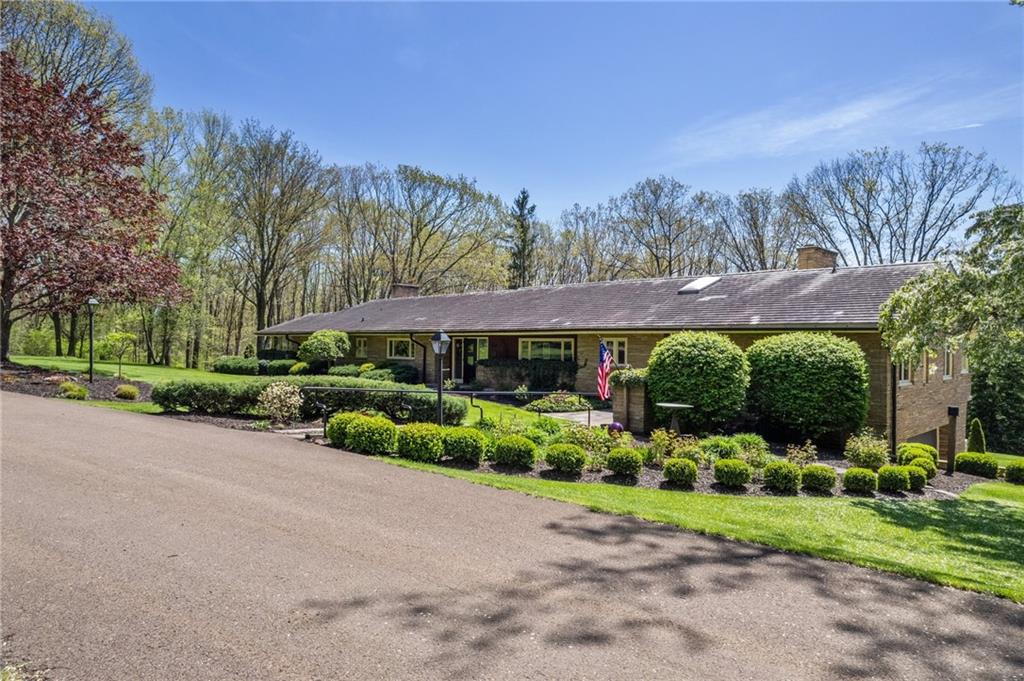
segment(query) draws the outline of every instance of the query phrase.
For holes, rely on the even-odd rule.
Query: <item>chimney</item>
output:
[[[838,253],[818,246],[808,245],[797,249],[797,270],[826,268],[835,269],[837,265],[837,261]]]
[[[419,295],[419,284],[403,283],[393,283],[391,289],[390,297],[391,299],[415,297]]]

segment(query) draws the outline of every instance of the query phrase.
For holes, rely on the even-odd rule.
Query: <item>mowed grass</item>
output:
[[[164,412],[163,408],[152,402],[146,401],[128,401],[106,400],[84,400],[77,403],[93,406],[135,413],[148,414],[161,414]]]
[[[529,411],[510,405],[483,399],[477,397],[469,408],[464,422],[468,425],[473,425],[479,423],[482,411],[476,407],[481,407],[485,418],[494,421],[519,421],[527,423],[539,420],[537,413]],[[467,404],[470,399],[465,397]]]
[[[823,558],[884,570],[938,584],[998,595],[1024,603],[1024,486],[995,482],[975,485],[958,499],[945,501],[894,501],[879,499],[735,496],[637,488],[611,484],[577,483],[468,471],[392,458],[383,458],[389,463],[578,505],[600,512],[633,516],[708,535],[717,535]]]
[[[226,382],[236,381],[248,377],[229,374],[221,374],[203,370],[157,365],[133,364],[124,363],[122,367],[122,378],[153,384],[162,381],[186,379]],[[55,371],[88,373],[88,360],[72,357],[50,357],[12,356],[11,361],[16,364],[38,367]],[[94,365],[94,370],[97,375],[108,376],[117,376],[117,362],[97,361]]]
[[[1020,456],[1011,454],[989,452],[997,459],[999,466],[1004,467],[1013,463],[1024,463],[1024,456]]]

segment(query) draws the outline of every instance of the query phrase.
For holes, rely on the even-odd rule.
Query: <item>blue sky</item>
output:
[[[508,202],[523,185],[529,189],[543,218],[553,220],[571,203],[596,203],[650,175],[669,174],[696,187],[731,192],[754,186],[780,187],[821,160],[878,144],[910,149],[925,140],[949,142],[987,153],[1019,178],[1024,168],[1024,10],[997,0],[967,3],[771,3],[604,4],[96,3],[133,40],[138,58],[154,79],[156,105],[191,110],[207,108],[289,129],[331,163],[415,164],[440,172],[465,174]]]

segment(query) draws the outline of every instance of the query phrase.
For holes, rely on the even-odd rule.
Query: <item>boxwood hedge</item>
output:
[[[245,375],[251,375],[256,376],[259,372],[259,361],[256,357],[249,358],[238,356],[222,356],[213,361],[212,368],[214,372],[219,373]]]
[[[830,466],[825,464],[810,464],[803,468],[801,478],[802,488],[807,491],[819,494],[829,494],[835,486],[837,479],[836,471]]]
[[[545,453],[545,460],[555,470],[566,474],[579,475],[587,462],[587,455],[581,446],[570,444],[553,444],[548,447]]]
[[[956,454],[955,461],[955,470],[969,474],[977,475],[982,477],[993,478],[997,477],[998,471],[998,461],[991,454],[971,452]]]
[[[397,453],[399,457],[432,463],[439,461],[444,453],[443,431],[441,426],[430,423],[411,423],[399,429],[397,440]]]
[[[801,470],[799,466],[789,461],[773,461],[764,466],[764,487],[778,494],[794,495],[798,492],[801,481]]]
[[[691,486],[696,482],[698,474],[697,464],[693,460],[685,458],[670,458],[665,461],[663,465],[663,472],[665,479],[676,484],[686,486]]]
[[[1018,484],[1024,484],[1024,462],[1014,462],[1007,465],[1005,469],[1005,478],[1007,482]]]
[[[717,482],[727,487],[734,488],[742,487],[751,481],[752,474],[752,470],[750,466],[743,461],[736,459],[721,459],[714,463],[714,476]]]
[[[398,430],[394,423],[385,417],[361,415],[349,422],[346,432],[345,447],[353,451],[373,455],[384,455],[393,453],[396,449]]]
[[[610,450],[605,463],[606,468],[616,474],[626,476],[636,476],[640,474],[643,468],[643,456],[640,451],[630,448],[621,447]]]
[[[532,468],[535,462],[537,453],[537,445],[532,441],[520,435],[510,435],[500,439],[496,442],[492,456],[494,461],[499,464],[523,468]]]
[[[867,468],[854,467],[849,469],[844,473],[843,480],[843,486],[845,491],[856,494],[872,494],[878,487],[878,477],[874,471]]]
[[[467,427],[446,427],[442,434],[445,456],[457,461],[478,465],[483,458],[488,446],[488,437],[478,429]]]

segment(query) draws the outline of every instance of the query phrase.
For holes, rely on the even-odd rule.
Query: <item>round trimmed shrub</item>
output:
[[[498,464],[523,468],[531,468],[535,463],[537,452],[537,445],[527,438],[519,435],[510,435],[500,439],[496,442],[492,456],[493,461]]]
[[[872,469],[855,467],[849,469],[844,473],[843,480],[843,486],[845,491],[856,494],[872,494],[878,487],[878,477]]]
[[[641,473],[643,466],[643,457],[641,452],[637,450],[623,447],[619,447],[611,450],[608,455],[605,463],[605,467],[612,472],[619,475],[628,476],[636,476]]]
[[[986,453],[966,452],[956,455],[955,461],[955,470],[965,473],[988,478],[993,478],[997,477],[998,471],[998,461],[991,455]]]
[[[795,464],[787,461],[774,461],[767,464],[764,468],[764,486],[775,493],[791,495],[798,492],[801,480],[801,468]]]
[[[878,490],[886,492],[902,492],[910,489],[910,478],[905,466],[885,465],[878,469]]]
[[[1024,484],[1024,462],[1014,462],[1009,464],[1005,468],[1005,480],[1008,482],[1018,484]]]
[[[869,434],[862,434],[851,437],[847,441],[844,452],[845,457],[852,463],[854,467],[876,470],[889,463],[889,454],[888,445],[886,441]]]
[[[939,457],[938,450],[933,446],[921,443],[905,442],[897,445],[897,461],[901,464],[905,465],[918,458],[929,458],[937,465]]]
[[[691,404],[693,408],[678,411],[679,422],[691,431],[706,431],[722,425],[737,416],[745,404],[747,387],[749,383],[749,367],[743,351],[724,335],[708,332],[680,332],[660,340],[651,352],[647,369],[647,387],[652,401]],[[656,414],[662,422],[668,420],[665,411],[656,409]]]
[[[402,427],[398,430],[397,443],[397,453],[399,457],[420,461],[432,463],[439,461],[444,453],[443,431],[441,426],[429,423],[413,423]]]
[[[727,487],[735,488],[739,488],[744,486],[751,481],[752,474],[752,470],[750,466],[742,460],[736,459],[720,459],[714,463],[714,476],[717,482]]]
[[[923,490],[927,483],[928,477],[925,470],[915,465],[907,465],[899,467],[907,472],[909,484],[908,488],[913,491],[919,491]]]
[[[741,459],[743,452],[741,445],[729,437],[723,436],[710,436],[699,441],[698,443],[704,453],[707,460],[712,461],[719,459]]]
[[[394,423],[385,417],[379,416],[360,416],[350,421],[347,427],[345,441],[346,448],[358,452],[374,455],[385,455],[396,451],[398,430]]]
[[[114,391],[114,395],[117,399],[128,400],[130,401],[138,399],[139,395],[139,390],[136,386],[129,384],[121,384],[116,387]]]
[[[364,416],[358,412],[339,412],[330,417],[325,428],[325,435],[332,446],[341,447],[345,446],[348,425],[355,419]]]
[[[304,341],[300,345],[297,351],[297,355],[300,360],[306,363],[324,362],[331,363],[343,356],[350,349],[350,340],[345,332],[334,330],[320,330],[313,333]]]
[[[670,458],[663,463],[663,472],[665,479],[676,484],[691,487],[697,481],[698,470],[695,461],[687,458]]]
[[[484,433],[474,428],[468,427],[455,426],[445,428],[442,434],[445,456],[457,461],[479,465],[485,454],[488,444],[488,438]]]
[[[932,479],[937,475],[938,469],[935,463],[931,458],[919,457],[911,461],[906,465],[917,467],[924,471],[927,479]]]
[[[550,466],[557,471],[568,474],[579,475],[588,461],[586,453],[581,446],[570,444],[553,444],[548,447],[545,454],[545,459]]]
[[[757,416],[766,424],[791,430],[803,436],[814,438],[830,432],[852,432],[858,430],[866,420],[868,408],[869,372],[865,354],[856,342],[827,333],[811,332],[792,332],[767,337],[754,342],[746,352],[750,367],[750,403]]]
[[[802,486],[805,491],[821,494],[828,494],[832,492],[837,480],[837,476],[835,470],[830,466],[823,464],[810,464],[802,469],[802,474],[801,478]]]

